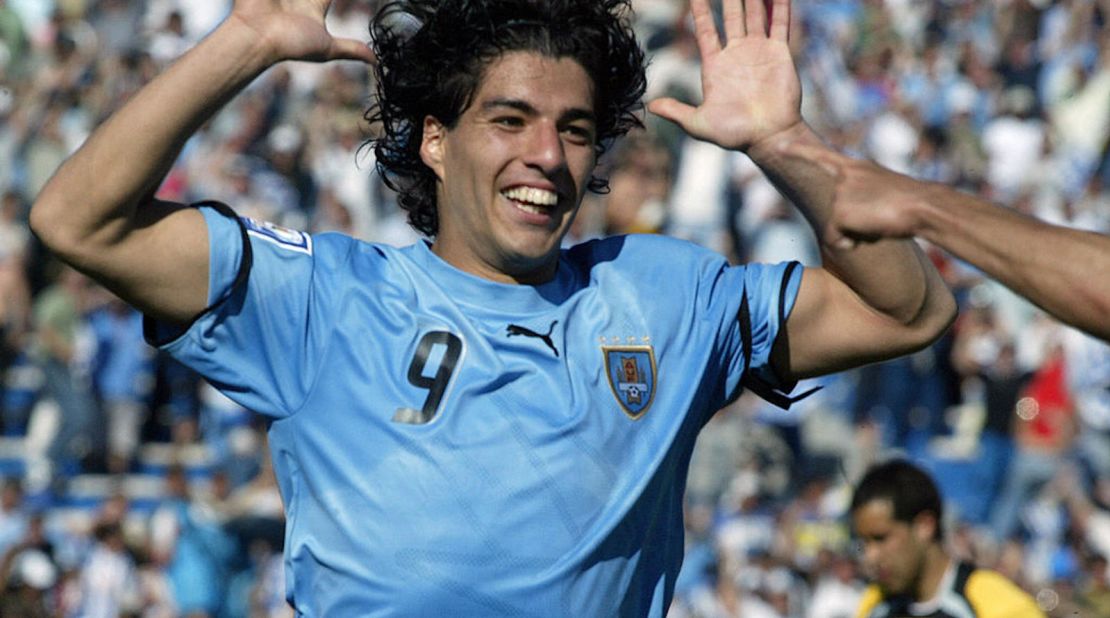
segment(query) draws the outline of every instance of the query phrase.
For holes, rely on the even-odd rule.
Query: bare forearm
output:
[[[1051,225],[941,185],[926,185],[922,200],[917,201],[918,235],[974,265],[1060,319],[1106,340],[1110,340],[1110,237],[1088,232]]]
[[[150,197],[162,180],[188,137],[223,105],[272,62],[254,30],[233,19],[226,22],[211,35],[138,93],[95,132],[77,152],[62,166],[40,194],[32,212],[32,225],[48,244],[79,244],[79,240],[94,234],[121,234],[126,232],[137,204]]]
[[[933,267],[914,242],[905,240],[887,240],[859,247],[849,251],[834,249],[825,241],[825,233],[830,220],[836,179],[818,164],[782,154],[788,144],[799,142],[816,146],[822,146],[820,138],[807,126],[800,124],[786,135],[777,137],[773,143],[761,144],[748,152],[782,193],[798,206],[815,231],[821,250],[824,268],[843,281],[872,309],[902,324],[913,324],[930,308],[936,294],[947,294]]]

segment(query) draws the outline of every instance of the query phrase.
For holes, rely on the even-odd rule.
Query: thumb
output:
[[[648,111],[677,124],[684,128],[688,126],[690,119],[695,112],[696,108],[672,98],[667,97],[653,100],[649,102],[647,107]]]
[[[823,243],[828,246],[841,251],[848,251],[853,249],[858,245],[858,241],[845,235],[836,224],[831,220],[825,227]]]
[[[360,61],[369,64],[376,63],[376,57],[374,53],[367,43],[353,39],[337,38],[333,38],[328,54],[328,60],[342,60],[340,59]]]

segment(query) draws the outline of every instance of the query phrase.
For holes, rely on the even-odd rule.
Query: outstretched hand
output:
[[[696,108],[671,98],[658,99],[649,103],[649,111],[680,125],[691,136],[727,148],[745,151],[801,123],[800,105],[801,87],[788,44],[790,21],[790,0],[772,0],[769,24],[764,0],[723,0],[725,41],[722,45],[708,0],[690,0],[696,37],[701,57],[703,100]]]
[[[324,20],[332,0],[236,0],[230,19],[236,19],[256,32],[266,44],[276,61],[285,60],[302,60],[320,62],[343,59],[356,60],[369,63],[374,61],[374,54],[363,41],[333,37],[326,29]]]

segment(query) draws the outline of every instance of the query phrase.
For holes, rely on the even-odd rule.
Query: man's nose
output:
[[[530,138],[525,159],[525,163],[539,168],[549,174],[554,171],[564,168],[566,164],[566,154],[559,130],[553,123],[538,123]]]
[[[861,554],[862,564],[869,568],[873,568],[878,562],[880,555],[880,549],[878,544],[873,542],[863,543]]]

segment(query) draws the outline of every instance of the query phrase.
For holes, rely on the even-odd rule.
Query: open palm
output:
[[[237,18],[257,32],[265,41],[277,60],[303,60],[319,62],[338,59],[350,59],[368,62],[373,61],[373,55],[364,42],[333,37],[327,32],[324,19],[332,0],[236,0],[231,17]]]
[[[678,124],[692,136],[731,149],[746,150],[764,140],[801,122],[800,110],[801,89],[788,44],[790,0],[774,0],[769,27],[763,0],[724,0],[724,24],[726,43],[723,47],[707,0],[690,0],[702,65],[703,102],[696,107],[668,98],[653,101],[648,105],[651,111]]]

